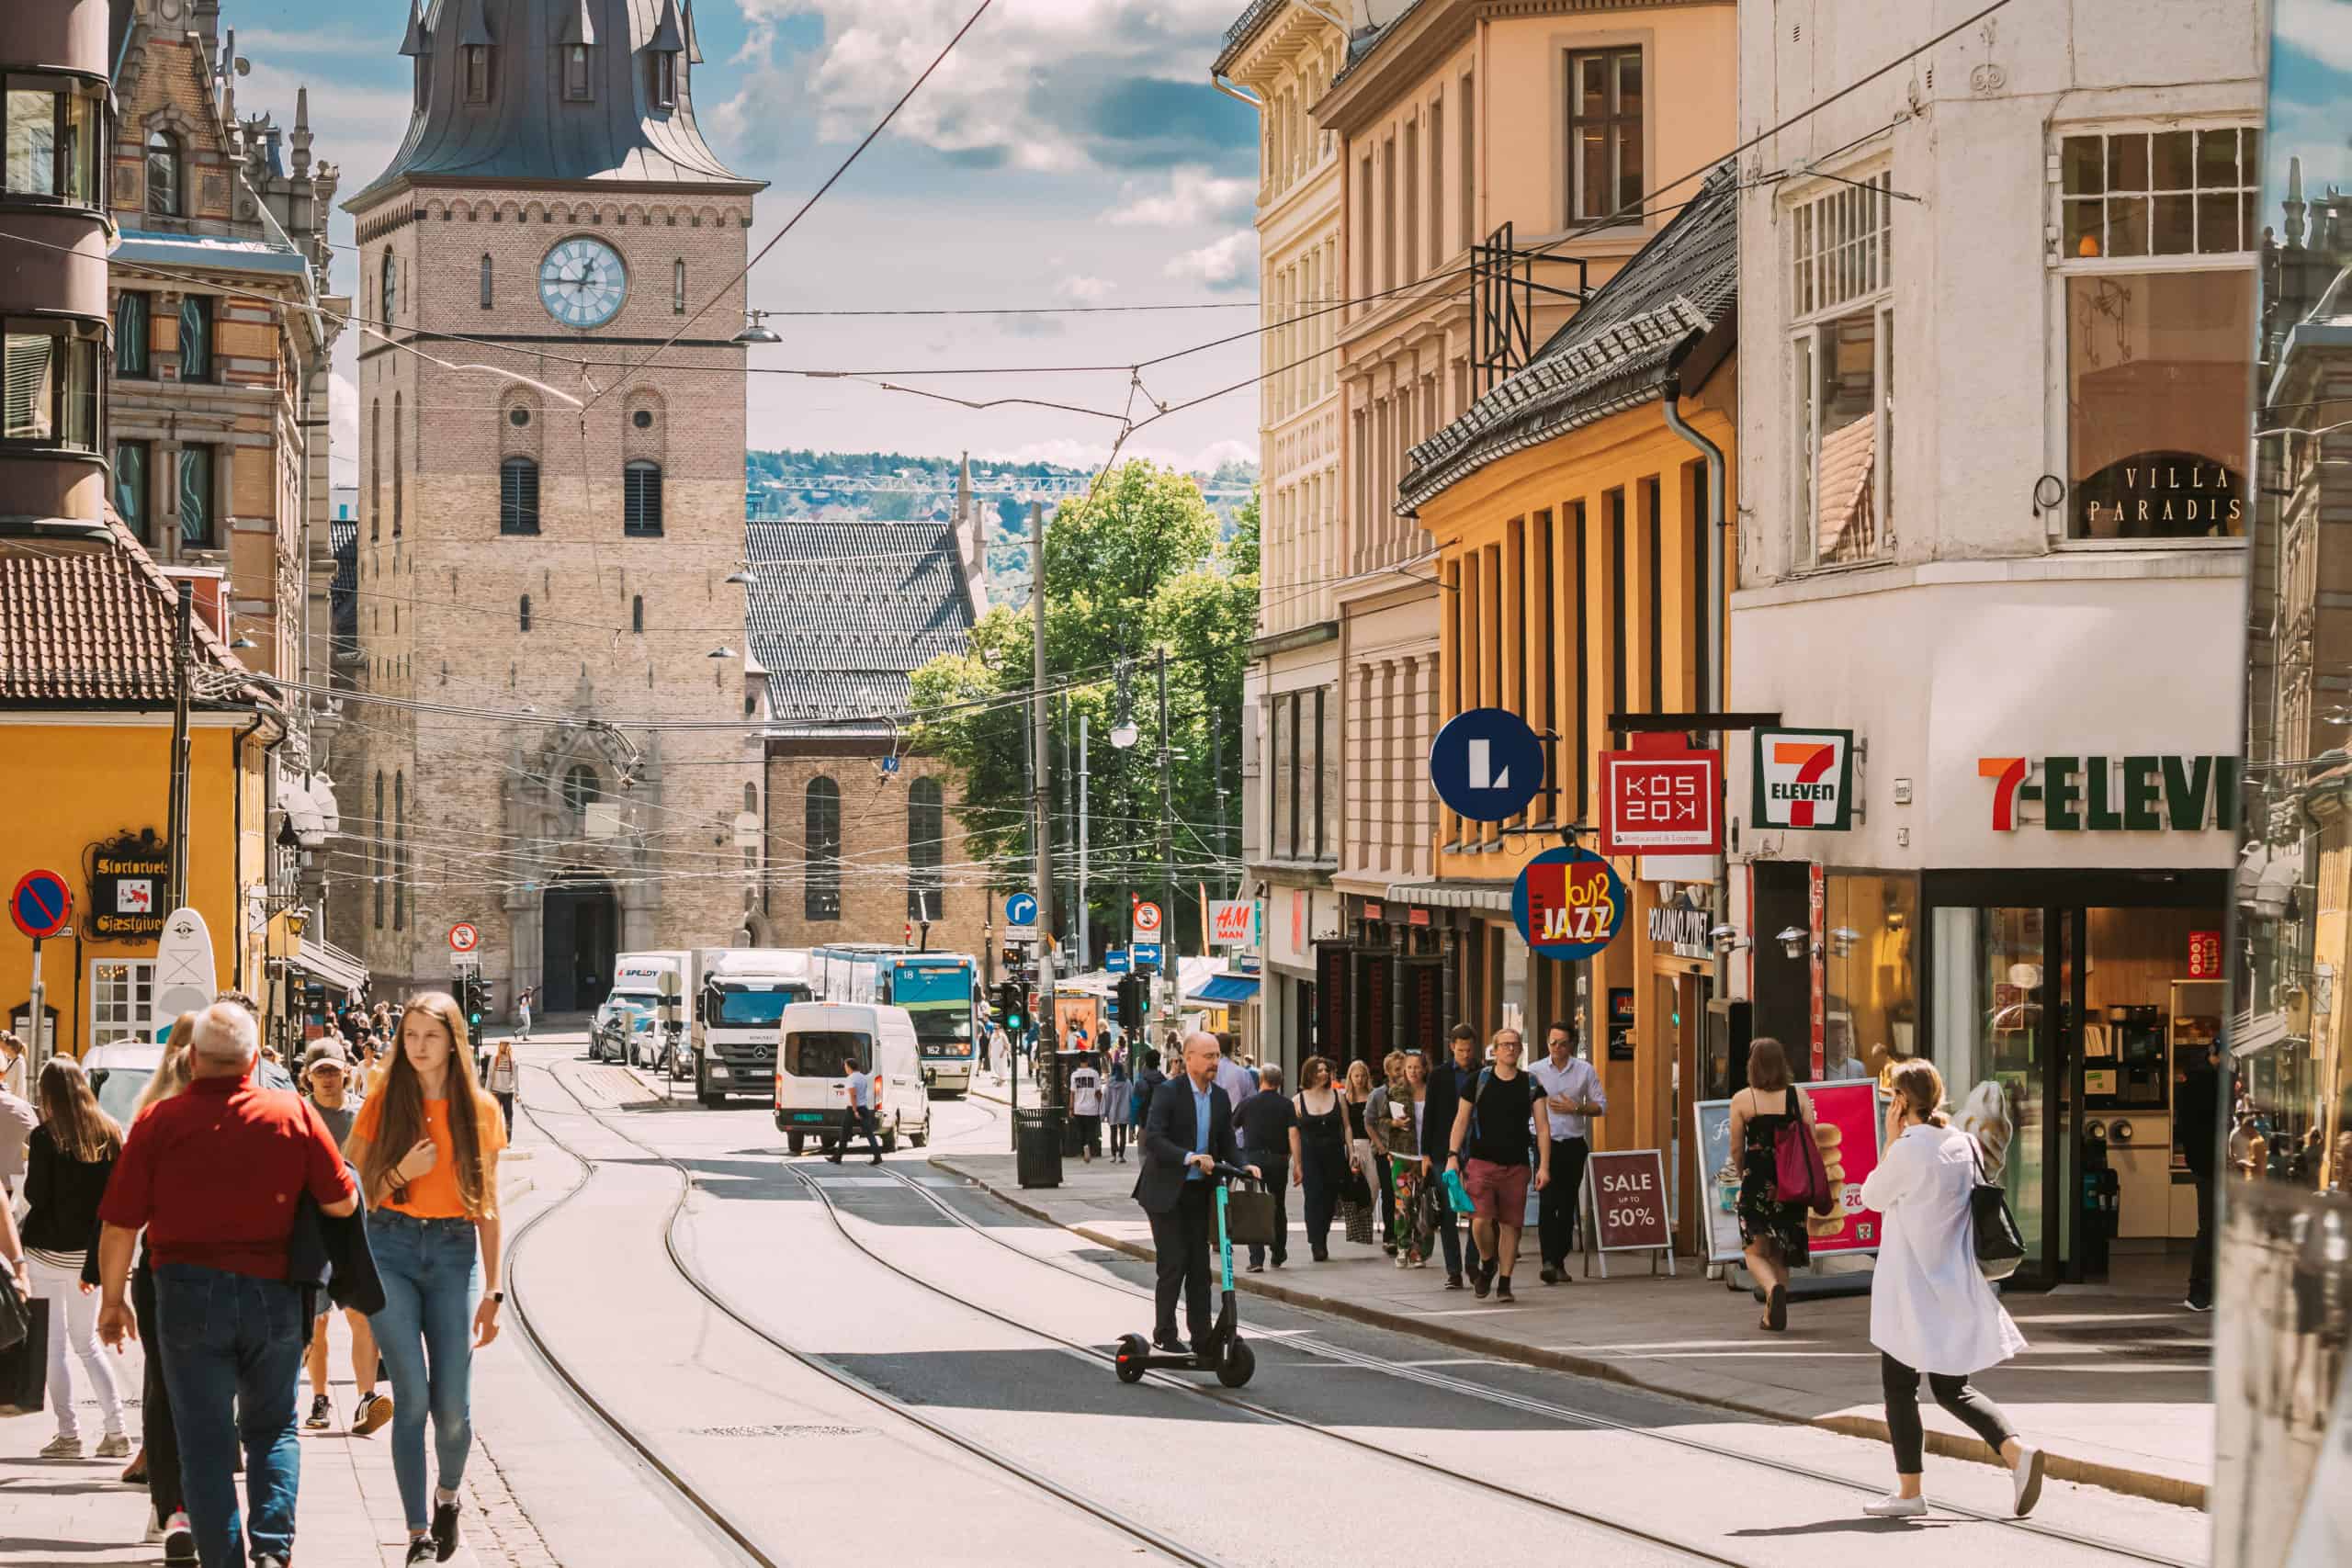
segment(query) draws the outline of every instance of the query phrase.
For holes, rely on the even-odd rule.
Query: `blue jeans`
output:
[[[409,1528],[413,1531],[429,1528],[431,1510],[425,1471],[425,1427],[431,1416],[437,1487],[453,1493],[460,1483],[470,1444],[469,1387],[472,1321],[480,1283],[477,1233],[470,1219],[420,1219],[389,1210],[376,1210],[368,1218],[368,1234],[387,1304],[369,1319],[391,1384],[394,1403],[391,1444],[397,1483]]]
[[[174,1263],[153,1268],[164,1377],[170,1394],[187,1510],[204,1568],[240,1568],[249,1543],[254,1554],[290,1558],[300,1468],[295,1400],[302,1354],[303,1314],[299,1292],[286,1282],[244,1276],[196,1265]],[[244,1451],[250,1521],[241,1521],[233,1471],[239,1447]]]

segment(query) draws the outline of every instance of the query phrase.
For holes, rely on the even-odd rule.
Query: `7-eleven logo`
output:
[[[1851,733],[1844,730],[1758,731],[1756,743],[1757,820],[1763,825],[1803,829],[1844,830],[1848,826]]]

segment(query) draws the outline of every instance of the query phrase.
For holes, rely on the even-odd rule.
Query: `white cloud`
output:
[[[253,57],[288,53],[361,56],[379,61],[397,49],[404,22],[401,17],[394,16],[389,31],[366,32],[346,28],[291,28],[239,27],[235,34],[240,54]]]
[[[1163,446],[1148,442],[1130,442],[1119,449],[1119,460],[1143,459],[1187,473],[1211,473],[1225,461],[1257,462],[1260,455],[1256,443],[1229,438],[1215,441],[1196,449]],[[974,459],[1007,463],[1047,462],[1073,468],[1099,469],[1110,453],[1110,442],[1056,437],[1008,448],[973,449]]]
[[[2352,71],[2352,5],[2344,0],[2274,0],[2272,14],[2273,37],[2340,71]]]
[[[1195,282],[1216,290],[1247,286],[1252,282],[1256,256],[1254,231],[1238,230],[1207,245],[1178,254],[1166,263],[1164,273],[1170,277]]]
[[[1103,216],[1113,225],[1153,225],[1197,227],[1230,220],[1247,211],[1254,199],[1254,186],[1247,179],[1216,177],[1204,167],[1190,165],[1169,170],[1164,188],[1144,195],[1141,182],[1128,181],[1123,186],[1119,204]]]
[[[1073,275],[1062,278],[1056,288],[1057,297],[1069,303],[1082,305],[1099,304],[1104,301],[1117,288],[1116,283],[1108,279],[1082,275]]]
[[[359,434],[357,412],[359,401],[354,378],[338,369],[330,373],[329,423],[332,451],[338,457],[353,460],[350,465],[336,464],[330,482],[338,485],[351,482],[349,476],[355,473]]]
[[[1204,65],[1232,12],[1232,0],[1023,0],[985,14],[892,122],[891,133],[933,148],[1031,170],[1062,172],[1091,167],[1105,138],[1152,138],[1163,132],[1097,103],[1091,118],[1072,84],[1112,84],[1138,77],[1204,86]],[[715,129],[732,141],[773,132],[777,103],[804,102],[816,111],[820,135],[830,141],[864,136],[972,15],[972,0],[900,0],[878,8],[867,0],[741,0],[750,30],[738,62],[746,68],[741,91],[712,113]],[[779,23],[795,15],[815,16],[823,22],[825,44],[809,59],[778,60]]]

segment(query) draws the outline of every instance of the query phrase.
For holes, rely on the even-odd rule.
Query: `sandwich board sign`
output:
[[[1603,1279],[1608,1278],[1608,1255],[1612,1252],[1648,1252],[1651,1256],[1651,1273],[1656,1274],[1657,1256],[1663,1254],[1669,1277],[1676,1271],[1662,1151],[1656,1149],[1595,1152],[1589,1156],[1584,1183],[1587,1273],[1597,1253]]]

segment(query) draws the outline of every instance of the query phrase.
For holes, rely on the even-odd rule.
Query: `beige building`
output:
[[[616,952],[738,942],[759,897],[763,770],[744,655],[744,419],[741,273],[757,182],[726,169],[700,137],[694,118],[690,12],[603,0],[561,6],[553,45],[531,36],[548,8],[521,0],[459,0],[412,17],[401,50],[414,67],[414,117],[395,161],[353,198],[368,342],[359,355],[360,485],[354,587],[361,767],[341,770],[343,829],[334,874],[367,888],[361,938],[382,996],[449,978],[451,925],[469,922],[500,1013],[528,986],[556,1012],[600,998]],[[522,719],[476,719],[452,708],[526,715]],[[462,355],[434,346],[462,333]]]
[[[1578,292],[1597,288],[1657,231],[1735,140],[1734,7],[1725,0],[1681,0],[1597,9],[1566,0],[1497,8],[1467,0],[1426,0],[1353,37],[1347,65],[1314,108],[1316,125],[1336,138],[1343,183],[1342,274],[1351,303],[1338,330],[1338,373],[1345,409],[1340,507],[1344,544],[1338,592],[1340,779],[1336,909],[1309,908],[1294,929],[1316,964],[1317,1039],[1374,1049],[1433,1042],[1457,1019],[1488,1031],[1528,998],[1526,952],[1509,927],[1507,880],[1432,878],[1440,827],[1426,767],[1441,702],[1439,598],[1431,539],[1396,500],[1411,448],[1453,423],[1567,320]],[[1267,924],[1288,937],[1293,925],[1273,910]],[[1526,281],[1515,288],[1492,281],[1506,268]]]
[[[1293,910],[1336,910],[1329,877],[1337,863],[1340,697],[1335,585],[1343,574],[1340,508],[1340,401],[1334,349],[1340,326],[1341,194],[1337,139],[1315,126],[1311,111],[1346,60],[1347,37],[1323,7],[1293,0],[1258,0],[1230,28],[1214,71],[1253,94],[1261,113],[1261,176],[1257,206],[1262,314],[1261,407],[1261,581],[1259,622],[1245,684],[1243,839],[1250,889],[1268,913],[1260,952],[1265,980],[1257,1006],[1241,1010],[1239,1023],[1250,1052],[1295,1066],[1314,980],[1311,952],[1289,940]]]

